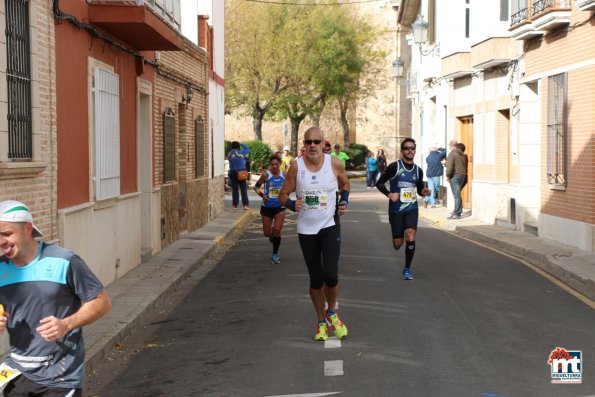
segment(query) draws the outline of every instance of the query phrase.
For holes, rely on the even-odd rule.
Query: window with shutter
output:
[[[176,133],[175,124],[175,115],[172,109],[169,107],[163,116],[164,140],[164,182],[168,182],[175,181],[176,177],[176,160],[175,131]]]
[[[201,177],[205,176],[205,127],[204,120],[199,116],[195,121],[196,148],[196,176]]]
[[[119,103],[119,76],[101,68],[95,68],[94,75],[94,90],[95,152],[95,174],[94,178],[95,192],[95,200],[101,200],[116,197],[120,194],[120,126]]]

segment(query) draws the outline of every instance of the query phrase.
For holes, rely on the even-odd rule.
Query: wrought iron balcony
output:
[[[577,5],[581,11],[595,11],[595,0],[576,0]]]
[[[513,38],[522,40],[544,34],[548,31],[570,23],[570,17],[571,9],[570,0],[534,0],[532,1],[527,1],[524,8],[518,10],[511,15],[511,25],[509,29]]]

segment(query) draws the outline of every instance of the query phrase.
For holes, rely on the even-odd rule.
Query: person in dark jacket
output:
[[[428,187],[432,193],[424,198],[426,209],[429,204],[432,208],[436,208],[436,197],[441,185],[441,178],[443,174],[443,167],[442,162],[446,157],[446,149],[442,148],[432,147],[429,154],[426,159],[427,166],[426,171]]]
[[[462,214],[462,202],[461,191],[466,182],[467,176],[467,158],[464,152],[465,147],[457,147],[457,142],[452,140],[450,146],[451,150],[446,159],[446,175],[447,179],[450,183],[452,192],[454,199],[454,209],[452,213],[447,219],[460,219]]]
[[[228,156],[229,168],[228,178],[232,188],[232,206],[235,211],[239,203],[239,192],[241,191],[242,202],[244,210],[249,210],[249,200],[247,192],[247,180],[238,180],[238,171],[247,171],[246,164],[247,157],[250,153],[250,149],[246,144],[233,141],[231,144],[231,149]]]

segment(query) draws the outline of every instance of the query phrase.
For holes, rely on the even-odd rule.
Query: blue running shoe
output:
[[[273,254],[271,258],[271,263],[274,264],[280,264],[280,258],[278,254]]]
[[[412,273],[410,269],[410,268],[405,267],[403,270],[402,277],[403,280],[413,280],[414,278]]]

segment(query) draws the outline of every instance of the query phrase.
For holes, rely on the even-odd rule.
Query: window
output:
[[[567,154],[566,150],[567,132],[567,124],[566,120],[567,112],[567,75],[565,73],[548,77],[547,118],[547,183],[554,188],[558,187],[561,188],[566,186],[567,176]]]
[[[469,38],[470,36],[470,0],[466,0],[465,13],[465,38]]]
[[[31,79],[29,20],[29,0],[5,0],[6,46],[7,111],[8,129],[8,158],[14,160],[31,160],[33,156],[32,149]]]
[[[94,95],[94,123],[95,145],[94,174],[95,200],[101,200],[116,197],[120,194],[120,127],[119,104],[119,75],[100,68],[95,68],[93,81]]]
[[[500,0],[500,21],[508,21],[509,16],[508,1],[510,0]]]
[[[205,154],[205,124],[202,118],[200,116],[195,120],[196,150],[196,176],[201,177],[205,176],[205,165],[204,167],[206,157]]]
[[[171,108],[168,108],[166,112],[163,114],[164,144],[164,182],[168,182],[175,181],[176,177],[176,155],[175,136],[176,134],[175,115]]]

